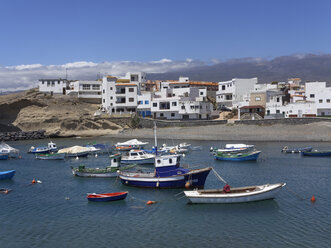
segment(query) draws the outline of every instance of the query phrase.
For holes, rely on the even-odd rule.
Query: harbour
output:
[[[7,143],[20,150],[21,159],[12,159],[1,161],[1,171],[16,169],[16,176],[11,180],[2,180],[0,187],[13,190],[8,194],[0,196],[2,235],[0,246],[5,247],[39,246],[44,247],[66,246],[71,247],[109,246],[114,247],[139,247],[143,246],[162,247],[168,246],[179,247],[187,246],[194,247],[208,246],[223,247],[328,247],[331,200],[329,198],[330,181],[329,177],[331,170],[330,157],[311,157],[280,152],[284,146],[295,147],[311,146],[319,150],[328,150],[331,146],[330,142],[252,142],[261,153],[257,161],[232,162],[215,160],[210,151],[210,147],[223,147],[231,141],[213,141],[181,140],[196,146],[201,146],[201,150],[191,151],[181,158],[181,164],[191,168],[212,167],[233,187],[271,183],[285,182],[286,186],[277,195],[275,199],[257,202],[234,204],[188,204],[188,200],[181,193],[184,189],[149,189],[124,186],[118,178],[81,178],[72,175],[71,166],[106,167],[110,160],[108,154],[61,160],[37,160],[33,154],[26,154],[30,146],[45,143],[45,141],[32,140]],[[112,144],[126,141],[126,139],[100,137],[91,139],[52,139],[60,148],[96,142]],[[86,193],[121,192],[129,191],[126,200],[100,203],[90,202],[86,199]],[[206,180],[205,189],[222,188],[224,184],[218,180],[214,173],[210,173]],[[174,140],[159,139],[158,144],[178,144],[179,140]],[[151,149],[154,139],[141,139],[149,143],[146,149]],[[38,180],[43,183],[31,184],[32,179]],[[310,201],[313,194],[316,199],[315,204]],[[155,204],[147,205],[147,201],[155,201]]]

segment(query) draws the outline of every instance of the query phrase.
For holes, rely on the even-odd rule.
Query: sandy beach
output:
[[[313,123],[301,125],[283,125],[281,124],[266,126],[233,124],[223,125],[202,126],[192,127],[183,127],[161,128],[157,128],[157,137],[165,139],[183,139],[206,140],[222,140],[245,141],[318,141],[331,142],[331,122],[321,122],[317,123]],[[153,129],[127,129],[117,133],[110,134],[111,137],[128,138],[154,138],[154,133]]]

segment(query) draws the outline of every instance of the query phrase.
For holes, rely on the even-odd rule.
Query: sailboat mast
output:
[[[157,156],[157,142],[156,129],[156,122],[154,122],[154,131],[155,145],[155,153]]]

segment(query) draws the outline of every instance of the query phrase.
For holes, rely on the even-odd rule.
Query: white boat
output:
[[[286,185],[286,183],[278,183],[276,184],[268,184],[256,186],[249,186],[245,187],[231,188],[230,193],[225,193],[223,189],[212,189],[202,190],[184,191],[185,196],[188,198],[189,202],[194,203],[239,203],[257,201],[271,199],[273,199],[280,189]]]
[[[149,143],[147,142],[143,142],[137,140],[137,139],[133,139],[125,142],[119,143],[121,142],[116,143],[114,149],[120,151],[130,151],[132,149],[140,149],[144,148],[145,145]]]
[[[188,149],[183,147],[178,146],[180,145],[174,146],[168,146],[165,144],[164,144],[159,148],[159,152],[160,151],[164,153],[175,154],[182,154],[188,152]]]
[[[90,149],[86,147],[78,146],[74,146],[72,147],[64,148],[59,150],[58,152],[59,154],[63,153],[67,156],[65,157],[86,157],[90,153]]]
[[[191,146],[192,145],[185,142],[181,143],[178,145],[179,148],[184,149],[190,149]]]
[[[131,151],[126,154],[128,155],[123,155],[121,159],[121,163],[124,164],[154,164],[154,160],[155,156],[154,154],[146,153],[145,151],[141,150],[131,150]]]
[[[28,152],[31,153],[35,154],[39,153],[43,153],[56,152],[58,149],[55,143],[51,142],[49,142],[47,146],[46,148],[46,146],[38,147],[31,146],[31,147]]]
[[[4,142],[1,142],[0,147],[0,153],[4,154],[8,154],[10,158],[11,157],[14,158],[19,156],[19,150],[10,146]]]
[[[211,148],[210,151],[213,152],[229,153],[238,152],[250,151],[255,149],[255,145],[237,144],[226,144],[224,148],[219,149]]]

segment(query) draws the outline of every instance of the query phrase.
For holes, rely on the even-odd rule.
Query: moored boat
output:
[[[85,157],[89,155],[90,151],[90,149],[86,147],[78,146],[74,146],[72,147],[64,148],[58,151],[58,153],[62,153],[65,154],[66,157]]]
[[[139,171],[135,172],[129,172],[123,171],[119,172],[119,176],[123,184],[129,186],[141,187],[154,188],[182,188],[186,187],[197,188],[203,188],[207,177],[209,173],[212,168],[210,167],[198,169],[187,169],[180,167],[179,162],[181,156],[173,155],[167,155],[163,156],[159,156],[155,158],[155,168],[154,172],[143,172]]]
[[[118,142],[118,143],[114,145],[114,150],[121,151],[129,151],[133,149],[143,149],[146,144],[148,144],[148,142],[143,142],[139,141],[136,139],[132,139],[125,142]]]
[[[110,156],[111,160],[110,165],[105,168],[87,168],[83,165],[81,165],[77,168],[75,168],[71,167],[73,175],[81,177],[98,177],[102,178],[111,177],[117,177],[118,173],[118,171],[127,170],[137,165],[134,164],[123,166],[120,165],[121,155],[119,154],[115,154]]]
[[[63,160],[65,158],[65,154],[63,153],[50,153],[46,154],[36,154],[36,159],[45,160]]]
[[[153,164],[154,162],[155,155],[153,154],[146,153],[145,151],[141,150],[132,150],[127,153],[128,154],[122,155],[121,162],[123,164]]]
[[[4,188],[0,188],[0,193],[4,194],[8,194],[11,190],[12,189]]]
[[[128,193],[127,190],[126,192],[122,192],[108,193],[96,194],[98,193],[89,193],[87,194],[87,198],[89,201],[100,202],[114,201],[121,200],[125,199]]]
[[[226,193],[223,189],[212,189],[202,190],[184,191],[185,196],[188,198],[189,202],[194,203],[240,203],[256,201],[271,199],[273,199],[280,189],[286,185],[286,183],[278,183],[276,184],[267,184],[256,186],[249,186],[245,187],[231,188],[230,192]]]
[[[318,157],[327,156],[331,156],[331,150],[321,151],[315,150],[313,151],[309,151],[311,152],[305,151],[301,153],[301,154],[305,156],[311,156]]]
[[[4,171],[0,172],[0,179],[11,179],[15,174],[16,170],[10,170],[8,171]]]
[[[210,150],[210,151],[215,153],[220,152],[238,153],[242,152],[246,152],[251,151],[255,149],[255,145],[237,144],[226,144],[225,147],[220,149],[211,147]]]
[[[56,152],[58,149],[55,143],[51,142],[49,142],[47,146],[40,147],[36,147],[32,146],[29,150],[28,152],[31,153],[35,154],[38,153],[43,153]]]
[[[19,156],[19,150],[10,146],[4,142],[1,142],[0,147],[0,154],[7,154],[7,152],[10,158],[15,158]]]
[[[1,151],[0,156],[0,160],[5,160],[9,159],[9,153],[2,153]]]
[[[232,153],[222,152],[218,152],[214,155],[215,159],[225,161],[256,161],[259,156],[261,152],[262,151],[253,151],[251,152]]]
[[[295,153],[308,152],[312,151],[312,147],[308,147],[296,148],[288,148],[286,145],[281,151],[281,152],[286,153]]]

